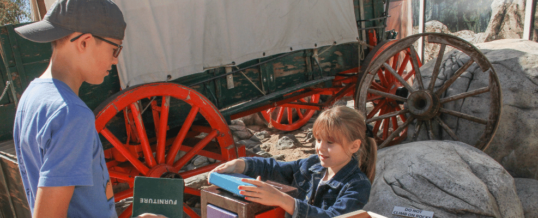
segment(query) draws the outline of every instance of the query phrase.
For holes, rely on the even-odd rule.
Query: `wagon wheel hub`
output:
[[[175,167],[165,164],[160,164],[151,168],[146,176],[149,177],[159,178],[166,174],[167,173],[172,172],[176,172],[178,171],[173,168]]]
[[[422,90],[411,93],[407,101],[407,106],[411,114],[415,116],[417,119],[424,120],[429,120],[433,118],[438,114],[440,106],[440,102],[438,97],[429,90]]]

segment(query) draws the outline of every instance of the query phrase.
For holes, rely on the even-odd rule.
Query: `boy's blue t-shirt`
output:
[[[95,121],[94,114],[78,96],[64,83],[55,79],[34,79],[26,89],[17,108],[14,127],[14,139],[19,167],[31,211],[33,212],[38,187],[69,186],[75,186],[74,192],[68,208],[68,217],[117,217],[112,189],[101,143],[95,128]]]

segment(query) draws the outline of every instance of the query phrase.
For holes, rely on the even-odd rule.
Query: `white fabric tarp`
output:
[[[118,69],[123,87],[152,82],[165,81],[169,75],[173,79],[200,72],[207,68],[228,65],[232,63],[239,64],[249,60],[287,52],[330,45],[335,42],[338,44],[356,41],[358,35],[354,12],[353,0],[337,0],[333,1],[321,0],[113,0],[123,12],[127,25],[126,35],[123,43],[124,47],[119,59]]]

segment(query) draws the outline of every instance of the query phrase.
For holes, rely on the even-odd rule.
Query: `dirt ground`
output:
[[[302,128],[306,130],[302,130],[301,129],[291,132],[285,132],[277,130],[272,129],[268,129],[265,131],[271,131],[271,136],[267,138],[261,140],[262,144],[269,145],[269,149],[265,150],[273,156],[284,155],[285,157],[282,161],[291,161],[300,159],[308,157],[313,154],[315,154],[315,147],[314,143],[307,141],[307,128]],[[276,144],[280,138],[289,135],[293,135],[299,142],[297,147],[290,149],[280,150],[276,149]]]

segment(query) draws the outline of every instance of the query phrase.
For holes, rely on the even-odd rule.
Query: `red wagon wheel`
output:
[[[395,42],[389,46],[374,59],[370,63],[364,74],[358,87],[356,99],[356,106],[359,110],[365,111],[367,101],[385,100],[383,105],[377,104],[373,111],[383,111],[385,114],[374,117],[375,112],[368,113],[366,122],[375,124],[374,128],[382,126],[393,128],[387,132],[383,131],[383,140],[379,142],[381,148],[391,145],[396,138],[412,135],[411,140],[436,139],[447,139],[445,135],[458,142],[467,133],[458,129],[457,125],[452,127],[447,123],[448,117],[455,117],[473,128],[483,129],[481,136],[473,137],[472,141],[464,141],[484,151],[491,141],[498,127],[501,110],[501,96],[500,83],[493,67],[484,55],[476,47],[462,39],[451,35],[438,33],[425,33],[410,36]],[[444,96],[452,85],[458,81],[466,80],[465,74],[469,68],[471,72],[477,71],[477,75],[489,77],[489,81],[485,86],[451,96]],[[434,46],[439,46],[438,58],[434,61],[430,62],[427,67],[421,69],[413,44],[422,38]],[[391,65],[391,59],[403,53],[410,54],[416,84],[408,82],[409,77],[401,73],[401,67]],[[488,99],[484,106],[489,112],[475,113],[463,110],[461,106],[465,100],[471,100],[482,93]],[[448,73],[441,70],[443,61],[451,57],[444,54],[447,49],[460,53],[467,61]],[[383,89],[379,85],[384,82],[376,81],[384,79],[386,83],[391,84],[385,75],[392,74],[399,83],[392,83],[405,85],[406,94],[391,93],[391,89]],[[404,102],[403,106],[386,114],[386,105],[391,102]],[[396,117],[401,117],[404,124],[393,123]],[[415,127],[406,132],[410,125]],[[460,105],[457,109],[455,104]]]
[[[295,105],[291,104],[284,104],[284,105],[268,109],[261,112],[266,121],[270,122],[271,125],[278,130],[289,131],[297,130],[307,123],[314,114],[315,114],[316,110],[310,109],[302,109]],[[316,94],[309,97],[298,100],[294,102],[305,103],[312,103],[317,104],[319,101],[320,94]],[[294,111],[297,115],[294,121]],[[286,120],[282,119],[286,116]]]
[[[232,160],[237,157],[233,139],[230,131],[224,119],[215,106],[201,94],[191,89],[181,85],[170,83],[152,83],[128,88],[118,93],[102,104],[95,110],[96,116],[96,130],[114,147],[105,153],[113,153],[116,160],[108,161],[107,165],[110,177],[116,181],[129,184],[130,188],[126,190],[115,194],[116,202],[133,195],[134,176],[158,177],[165,177],[171,173],[177,173],[196,155],[200,155],[217,160],[224,161]],[[186,170],[178,174],[185,179],[209,171],[220,163],[215,163],[195,169]],[[185,187],[184,193],[200,196],[200,190]],[[184,206],[185,213],[192,217],[199,217],[190,207]],[[119,217],[130,217],[132,212],[131,205]],[[179,151],[187,152],[177,160],[175,159]],[[143,114],[150,106],[153,113]],[[200,126],[194,125],[195,120],[205,124]],[[188,108],[185,110],[179,110],[174,106],[181,106],[181,109]],[[184,122],[176,122],[182,118],[184,118]],[[124,118],[127,125],[123,125]],[[205,133],[200,137],[200,132]],[[144,105],[143,101],[149,102]],[[117,127],[127,127],[122,129]]]
[[[387,114],[397,113],[403,109],[404,101],[396,100],[392,98],[387,98],[384,93],[402,97],[407,97],[408,91],[406,87],[392,74],[384,68],[377,69],[374,80],[371,83],[367,93],[366,101],[373,103],[373,109],[367,115],[367,119],[371,119],[375,116],[382,117]],[[415,69],[421,67],[422,64],[415,51],[409,48],[405,48],[400,51],[396,52],[384,61],[392,67],[403,80],[411,84],[415,75]],[[370,123],[374,126],[373,134],[378,144],[384,142],[390,134],[406,121],[406,117],[402,114],[398,116],[394,116]],[[366,58],[364,62],[369,64],[361,69],[361,75],[364,75],[365,71],[369,68],[371,63],[379,57],[385,50],[399,40],[386,40],[373,49]],[[397,144],[403,141],[407,135],[407,128],[404,128],[401,132],[390,141],[389,145]],[[355,107],[360,108],[359,94],[358,83],[355,99]],[[357,83],[363,82],[360,79]]]

